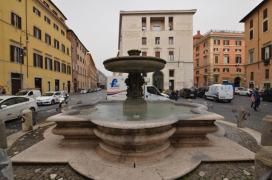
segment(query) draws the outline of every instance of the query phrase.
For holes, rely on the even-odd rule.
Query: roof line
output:
[[[71,29],[68,29],[67,32],[69,32],[73,33],[78,40],[83,46],[87,52],[90,52],[85,46],[82,42],[78,37],[75,32]]]
[[[195,14],[197,10],[198,9],[189,9],[187,10],[141,10],[125,11],[120,11],[120,15],[127,14],[165,14],[169,13],[174,14],[190,13]]]
[[[55,3],[52,2],[52,0],[48,0],[61,14],[65,19],[66,21],[67,19],[66,17],[62,12],[55,4]]]
[[[249,18],[249,16],[251,16],[254,12],[255,14],[255,11],[265,4],[267,1],[268,3],[268,0],[264,0],[260,3],[253,9],[243,18],[238,22],[242,23],[246,21],[245,20]]]

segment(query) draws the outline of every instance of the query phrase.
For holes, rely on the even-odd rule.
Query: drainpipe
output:
[[[27,70],[27,79],[29,75],[29,69],[28,54],[28,44],[29,40],[28,33],[28,13],[27,15],[28,7],[28,0],[25,0],[25,9],[26,23],[26,56]]]

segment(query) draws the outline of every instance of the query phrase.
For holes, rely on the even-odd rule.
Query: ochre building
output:
[[[244,23],[245,32],[246,54],[246,70],[247,86],[251,88],[255,88],[264,89],[271,88],[272,78],[272,67],[271,63],[272,57],[272,25],[271,27],[272,19],[272,0],[264,0],[245,16],[240,22]]]
[[[245,86],[246,79],[245,74],[245,59],[244,55],[245,51],[244,35],[242,32],[220,31],[211,31],[202,36],[199,31],[194,37],[194,85],[197,87],[208,86],[214,84],[225,82],[233,83],[237,87],[241,86]]]
[[[68,29],[67,25],[65,24],[66,18],[51,0],[1,0],[0,3],[0,82],[0,88],[6,90],[8,94],[15,94],[18,90],[28,88],[39,88],[42,92],[56,90],[67,90],[68,92],[72,91],[71,58],[71,44],[67,37],[66,33]]]

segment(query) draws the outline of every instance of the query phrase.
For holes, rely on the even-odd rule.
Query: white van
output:
[[[233,88],[233,86],[231,85],[218,84],[214,84],[214,85],[209,86],[208,90],[205,94],[206,99],[209,99],[219,101],[224,101],[231,102],[233,98],[234,93]]]
[[[32,98],[36,99],[36,98],[41,96],[41,91],[38,89],[23,89],[25,90],[21,90],[15,94],[17,95],[15,96],[28,97]]]

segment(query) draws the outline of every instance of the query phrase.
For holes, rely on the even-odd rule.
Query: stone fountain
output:
[[[74,170],[87,177],[94,179],[128,179],[128,175],[130,180],[137,179],[174,179],[182,176],[196,168],[203,161],[219,161],[250,160],[254,159],[254,154],[225,138],[207,134],[217,131],[216,120],[223,119],[223,117],[214,113],[208,112],[206,106],[192,103],[168,101],[152,101],[146,102],[143,98],[143,94],[142,87],[144,83],[143,73],[152,72],[163,69],[166,63],[163,59],[152,57],[145,57],[139,56],[140,51],[136,50],[128,51],[129,56],[112,58],[104,61],[105,68],[110,71],[128,73],[128,78],[126,79],[127,89],[127,100],[123,101],[108,101],[90,102],[86,104],[80,104],[69,107],[60,114],[50,117],[47,121],[55,123],[55,126],[49,129],[44,134],[45,140],[28,149],[13,158],[13,162],[64,163],[68,163]]]

